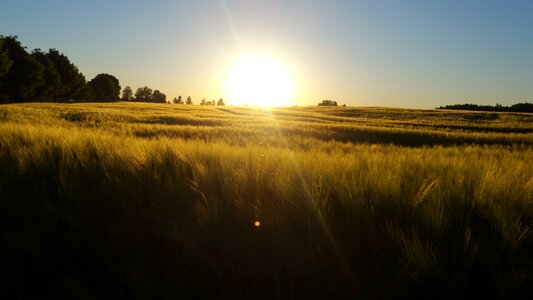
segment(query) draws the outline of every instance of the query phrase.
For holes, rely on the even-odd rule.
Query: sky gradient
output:
[[[292,105],[313,105],[325,98],[356,106],[382,106],[428,108],[454,103],[501,104],[507,105],[519,102],[533,102],[533,1],[494,1],[488,0],[436,1],[361,1],[271,0],[267,1],[239,0],[154,1],[122,0],[107,1],[41,0],[37,1],[15,0],[0,0],[0,35],[19,35],[19,40],[30,50],[55,48],[66,54],[89,80],[99,73],[108,73],[118,77],[122,87],[128,85],[135,89],[145,85],[162,91],[168,98],[192,96],[196,104],[204,97],[209,100],[224,97],[224,83],[230,68],[242,55],[252,52],[271,56],[287,66],[296,83]]]

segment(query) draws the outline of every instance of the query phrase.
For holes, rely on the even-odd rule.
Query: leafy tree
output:
[[[1,35],[0,37],[0,77],[1,77],[6,74],[9,70],[13,63],[13,62],[9,57],[7,48],[3,48],[4,39]]]
[[[188,96],[186,102],[186,104],[193,104],[193,102],[190,96]]]
[[[0,79],[0,99],[12,101],[17,101],[26,100],[34,96],[36,91],[45,82],[43,75],[44,67],[33,57],[25,49],[18,40],[16,36],[8,36],[6,37],[0,36],[2,40],[2,52],[7,51],[8,60],[12,61],[12,64],[8,70]]]
[[[178,96],[178,98],[174,98],[173,103],[176,104],[184,104],[183,99],[182,101],[182,96]]]
[[[152,102],[159,103],[166,103],[166,95],[162,93],[158,90],[154,90],[152,96]]]
[[[36,89],[35,93],[35,97],[38,98],[48,99],[57,97],[59,91],[61,87],[61,78],[54,64],[47,54],[43,52],[39,49],[35,49],[31,54],[33,58],[37,61],[44,67],[43,72],[44,83]]]
[[[336,101],[328,100],[324,100],[317,105],[319,106],[338,106],[337,102]]]
[[[75,97],[78,93],[85,85],[86,81],[83,75],[74,64],[71,63],[67,56],[58,52],[56,49],[50,49],[47,54],[48,58],[52,61],[56,69],[60,76],[61,83],[61,87],[58,92],[58,97],[66,99]]]
[[[133,99],[133,92],[130,86],[126,86],[123,90],[122,92],[122,96],[121,100],[126,101],[132,101]]]
[[[206,105],[206,101],[204,97],[201,101],[200,105]]]
[[[152,93],[153,95],[152,89],[146,86],[138,88],[135,94],[135,101],[144,102],[151,102],[152,100]]]
[[[224,100],[221,98],[220,97],[217,103],[218,106],[224,106],[225,104]]]
[[[112,75],[103,73],[97,75],[92,80],[88,82],[84,91],[86,94],[82,95],[83,98],[92,100],[108,102],[113,101],[119,100],[120,89],[121,89],[118,79]]]
[[[173,101],[174,104],[183,104],[183,101],[181,96],[178,96],[178,98],[174,98]]]

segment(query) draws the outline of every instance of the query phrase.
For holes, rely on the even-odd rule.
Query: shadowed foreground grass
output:
[[[405,147],[389,144],[327,142],[312,138],[295,138],[285,131],[286,142],[271,139],[240,141],[231,137],[183,139],[164,135],[156,138],[140,138],[130,132],[125,120],[105,121],[98,126],[85,126],[91,121],[55,121],[50,117],[31,122],[43,114],[31,110],[41,108],[35,103],[36,108],[3,106],[5,119],[0,125],[0,225],[1,292],[10,298],[68,297],[81,298],[348,298],[374,299],[393,298],[529,298],[533,296],[533,149],[524,141],[510,145],[466,145],[419,147]],[[189,130],[185,124],[166,125],[173,131]],[[73,107],[56,105],[58,117]],[[129,113],[129,117],[142,118],[142,113]],[[153,105],[145,114],[153,113],[159,106]],[[227,108],[235,114],[241,109]],[[200,118],[192,112],[189,118]]]

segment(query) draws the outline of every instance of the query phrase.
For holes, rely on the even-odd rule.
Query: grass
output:
[[[28,104],[0,105],[0,257],[2,266],[0,291],[10,298],[70,297],[75,298],[349,298],[374,299],[433,298],[529,298],[533,296],[533,148],[533,116],[529,114],[430,111],[375,108],[340,108],[314,107],[265,109],[233,107],[211,107],[125,103],[99,104]]]

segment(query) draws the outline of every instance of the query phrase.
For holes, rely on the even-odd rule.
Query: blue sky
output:
[[[135,88],[146,85],[166,93],[168,98],[191,95],[197,101],[202,98],[213,99],[223,96],[223,82],[232,64],[242,55],[249,52],[266,53],[286,65],[297,83],[293,103],[301,105],[314,104],[325,98],[356,106],[386,106],[428,108],[452,103],[509,104],[533,100],[533,1],[492,1],[488,0],[436,1],[363,1],[271,0],[267,1],[239,0],[155,1],[123,0],[107,1],[43,0],[37,1],[15,0],[0,0],[0,35],[16,35],[29,48],[56,48],[67,55],[89,80],[99,73],[110,73],[120,79],[122,87],[129,85]]]

